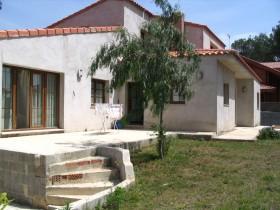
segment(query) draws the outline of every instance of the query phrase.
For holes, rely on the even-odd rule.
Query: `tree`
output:
[[[145,34],[144,39],[133,34],[129,34],[126,29],[121,29],[116,35],[116,39],[110,43],[103,45],[96,55],[91,66],[91,76],[100,68],[108,68],[112,74],[111,88],[116,89],[124,85],[127,80],[131,79],[139,84],[143,91],[143,101],[145,108],[150,108],[158,119],[157,131],[158,141],[158,152],[161,159],[167,154],[168,148],[168,144],[163,125],[163,116],[166,105],[169,103],[171,92],[174,90],[187,99],[191,97],[193,92],[191,88],[195,78],[195,73],[199,66],[199,56],[195,54],[193,46],[183,39],[183,35],[175,26],[181,14],[176,6],[173,8],[167,0],[155,0],[155,4],[161,8],[162,14],[158,19],[147,22],[143,25],[142,30]],[[171,56],[170,50],[175,51],[176,57]]]
[[[272,40],[272,51],[274,56],[274,60],[279,61],[280,61],[280,22],[279,20],[278,25],[276,25],[272,30],[271,38]]]
[[[2,8],[2,1],[0,0],[0,11]]]
[[[237,40],[232,44],[232,48],[237,50],[243,55],[252,59],[262,62],[266,62],[280,60],[280,21],[277,26],[272,29],[272,33],[269,35],[263,34],[265,33],[260,33],[259,35],[252,37],[251,36],[247,39],[241,39]]]

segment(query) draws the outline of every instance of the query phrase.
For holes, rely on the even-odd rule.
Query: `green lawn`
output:
[[[186,209],[272,209],[280,209],[280,141],[265,141],[254,143],[220,142],[215,142],[184,140],[175,140],[170,149],[169,156],[164,160],[157,159],[156,153],[154,147],[148,148],[138,153],[133,154],[132,160],[134,164],[136,175],[136,184],[126,194],[126,199],[125,204],[119,209],[126,210],[134,210],[139,209],[148,210],[161,209],[159,210]]]

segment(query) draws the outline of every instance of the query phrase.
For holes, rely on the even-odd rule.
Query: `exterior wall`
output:
[[[199,71],[203,72],[203,78],[195,83],[194,88],[194,95],[192,99],[184,104],[169,104],[166,109],[164,113],[164,121],[166,129],[170,130],[183,131],[207,131],[216,132],[217,122],[217,80],[216,82],[217,74],[217,60],[210,57],[202,57],[202,62],[200,63],[200,67]],[[144,127],[149,128],[156,123],[156,119],[148,108],[144,113]]]
[[[195,48],[200,49],[204,48],[203,47],[203,32],[201,28],[186,24],[185,25],[185,33],[186,39],[190,42],[195,45]]]
[[[97,33],[95,34],[82,34],[62,36],[27,38],[4,40],[0,40],[0,49],[2,49],[2,62],[0,63],[1,69],[3,64],[12,65],[22,67],[59,73],[61,75],[60,79],[61,83],[60,92],[60,100],[61,104],[60,109],[60,127],[65,129],[67,131],[77,131],[102,129],[103,116],[94,109],[91,105],[91,78],[87,76],[92,58],[101,45],[106,42],[112,40],[113,33]],[[103,71],[99,70],[94,77],[94,78],[106,80],[110,80],[111,76],[108,71]],[[83,76],[80,82],[77,79],[77,72],[79,69],[83,69]],[[109,102],[113,103],[114,93],[108,93]],[[106,126],[110,127],[110,121]]]
[[[115,0],[111,0],[109,1],[105,1],[79,14],[69,18],[60,23],[56,24],[55,27],[76,27],[81,26],[79,27],[100,26],[122,26],[123,24],[123,16],[124,18],[123,6],[124,2],[122,1]]]
[[[253,80],[249,79],[238,79],[237,82],[237,116],[236,114],[237,120],[237,126],[256,126],[260,124],[260,109],[257,109],[257,95],[258,91],[260,94],[260,87],[259,83]]]
[[[211,45],[213,45],[216,47],[214,48],[220,49],[224,49],[224,47],[217,42],[207,31],[203,30],[203,49],[211,49]]]
[[[132,5],[127,2],[124,2],[124,25],[123,25],[130,33],[135,34],[139,37],[141,33],[140,29],[144,22],[150,18],[146,15],[146,13]]]
[[[0,150],[0,175],[0,191],[8,193],[9,197],[15,198],[17,203],[26,203],[38,208],[46,208],[46,203],[45,197],[46,195],[46,191],[45,187],[47,182],[46,172],[45,157],[32,154],[3,150]],[[17,184],[13,183],[16,181]]]
[[[235,109],[236,111],[235,102],[235,93],[236,85],[234,73],[222,64],[218,63],[217,84],[217,133],[219,133],[232,130],[235,126]],[[230,84],[229,85],[229,105],[224,105],[224,83]]]
[[[261,96],[260,83],[255,80],[253,81],[254,89],[254,97],[253,95],[254,101],[254,111],[253,116],[254,114],[254,119],[253,126],[257,126],[260,125],[261,107]],[[257,100],[257,93],[259,93],[259,103]],[[259,107],[257,107],[257,104],[259,104]]]

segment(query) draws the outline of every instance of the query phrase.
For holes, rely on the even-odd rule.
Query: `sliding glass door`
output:
[[[43,126],[42,122],[43,110],[43,93],[42,95],[43,87],[43,79],[42,74],[38,73],[32,73],[32,85],[31,90],[32,96],[31,111],[32,109],[31,118],[31,126],[32,128],[41,127]]]
[[[51,128],[58,127],[58,99],[59,77],[57,74],[30,70],[13,67],[3,67],[2,80],[2,129],[6,130],[34,128]]]
[[[17,69],[14,73],[14,75],[16,71],[16,102],[15,100],[16,106],[16,128],[19,129],[29,128],[30,126],[30,119],[29,121],[30,109],[30,72],[26,70]]]
[[[2,129],[12,129],[12,104],[13,106],[12,99],[13,95],[12,88],[12,73],[10,68],[6,67],[3,68],[2,79],[2,115],[1,120],[2,118],[1,126],[2,124]]]
[[[58,125],[57,116],[58,98],[58,76],[54,74],[48,74],[47,77],[47,84],[46,109],[46,126],[49,127],[57,127]]]

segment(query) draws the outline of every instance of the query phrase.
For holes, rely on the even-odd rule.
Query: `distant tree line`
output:
[[[260,33],[259,35],[252,37],[251,35],[249,38],[245,39],[241,39],[237,40],[233,43],[231,47],[234,49],[238,50],[241,54],[252,59],[256,60],[260,62],[267,62],[280,61],[280,20],[276,26],[272,28],[272,32],[268,35],[263,33]]]

